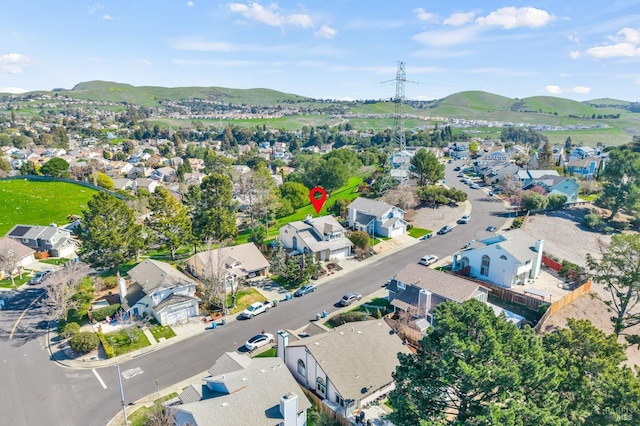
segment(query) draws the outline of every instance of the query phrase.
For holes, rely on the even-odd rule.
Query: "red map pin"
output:
[[[322,187],[318,186],[311,189],[309,193],[309,197],[312,204],[317,213],[319,214],[327,198],[327,193]],[[319,198],[316,198],[317,194],[320,194]]]

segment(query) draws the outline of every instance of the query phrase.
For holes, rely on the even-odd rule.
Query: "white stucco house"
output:
[[[457,252],[453,254],[452,271],[461,271],[467,275],[480,280],[489,282],[499,286],[510,288],[519,285],[526,285],[530,280],[534,280],[540,275],[544,241],[535,239],[518,229],[503,232],[482,240],[474,241],[470,248]]]
[[[311,405],[288,369],[284,367],[284,362],[279,358],[270,357],[264,358],[252,358],[236,352],[228,352],[221,356],[208,371],[209,375],[202,378],[203,384],[193,384],[184,389],[168,408],[174,416],[174,425],[181,426],[235,425],[268,426],[305,426],[307,422],[307,412]]]
[[[19,268],[23,268],[29,264],[35,261],[35,250],[11,238],[5,237],[0,237],[0,257],[6,257],[9,261],[0,265],[0,278],[17,273]]]
[[[371,320],[345,324],[327,332],[297,340],[286,331],[280,330],[277,335],[277,350],[278,358],[284,361],[289,370],[301,385],[313,391],[328,406],[345,417],[351,417],[356,410],[394,389],[392,374],[399,364],[398,353],[409,354],[410,350],[392,330],[384,320]]]
[[[323,261],[343,258],[351,255],[353,244],[345,235],[345,230],[332,215],[313,218],[309,215],[305,220],[292,222],[283,226],[279,230],[279,237],[285,249],[291,250],[291,254],[311,253],[315,256],[316,260]]]
[[[361,196],[348,205],[348,218],[349,228],[384,237],[392,238],[406,233],[407,223],[404,219],[405,212],[401,209],[383,202],[378,201],[362,197]]]
[[[187,318],[199,315],[198,299],[195,295],[196,283],[191,279],[170,265],[166,263],[149,259],[142,262],[130,270],[128,274],[133,283],[128,287],[126,296],[121,297],[123,308],[131,315],[142,316],[146,314],[153,316],[161,325],[170,325]]]

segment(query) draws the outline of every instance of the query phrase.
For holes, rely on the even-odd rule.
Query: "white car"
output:
[[[476,183],[472,183],[471,185],[470,183],[470,188],[473,189],[480,189],[480,186]]]
[[[249,319],[264,312],[268,312],[271,307],[271,303],[267,301],[268,302],[255,302],[246,308],[241,314],[242,317]]]
[[[456,222],[459,224],[465,224],[469,223],[470,219],[470,215],[464,215]]]
[[[274,342],[274,336],[269,333],[263,333],[255,336],[246,341],[245,348],[250,352],[251,352],[258,348],[268,344]]]
[[[419,264],[427,266],[432,264],[438,261],[438,257],[439,256],[427,254],[429,255],[426,255],[420,259]]]

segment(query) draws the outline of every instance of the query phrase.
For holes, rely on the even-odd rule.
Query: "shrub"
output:
[[[567,199],[566,195],[557,193],[552,193],[547,197],[548,199],[548,208],[553,209],[561,208],[567,201]]]
[[[584,273],[584,268],[574,263],[564,260],[562,262],[562,267],[558,273],[562,277],[572,280],[580,281],[580,279]]]
[[[602,226],[604,222],[602,218],[596,213],[592,213],[585,215],[585,216],[583,220],[584,225],[592,229],[598,228]]]
[[[510,226],[514,229],[516,229],[521,227],[524,221],[524,218],[520,217],[513,219],[512,226]]]
[[[113,346],[108,342],[103,333],[99,332],[98,331],[97,335],[101,344],[102,344],[105,354],[108,359],[113,358],[115,355]]]
[[[116,314],[120,308],[120,304],[115,304],[100,308],[93,311],[93,318],[97,321],[101,321],[105,320],[107,316],[112,317]]]
[[[118,284],[117,277],[113,277],[108,277],[104,278],[104,287],[107,289],[112,289],[116,288]]]
[[[408,231],[412,229],[413,229],[414,225],[410,223],[408,223],[406,228],[407,230]]]
[[[79,332],[70,338],[69,342],[69,346],[75,351],[81,353],[87,353],[98,347],[100,341],[96,333],[90,332]]]
[[[65,325],[61,333],[63,337],[67,338],[71,337],[76,334],[80,331],[80,326],[79,324],[74,322],[70,322]]]
[[[365,321],[373,318],[366,312],[356,311],[348,312],[339,314],[329,319],[327,322],[331,327],[336,327],[344,324],[350,322]]]

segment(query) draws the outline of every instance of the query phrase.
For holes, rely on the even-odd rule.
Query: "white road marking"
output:
[[[136,375],[143,374],[143,370],[139,367],[136,368],[127,370],[121,373],[122,375],[125,379],[129,379],[136,376]]]
[[[107,389],[107,387],[106,385],[98,373],[95,369],[92,369],[93,372],[96,377],[100,383],[102,385],[103,389]]]

